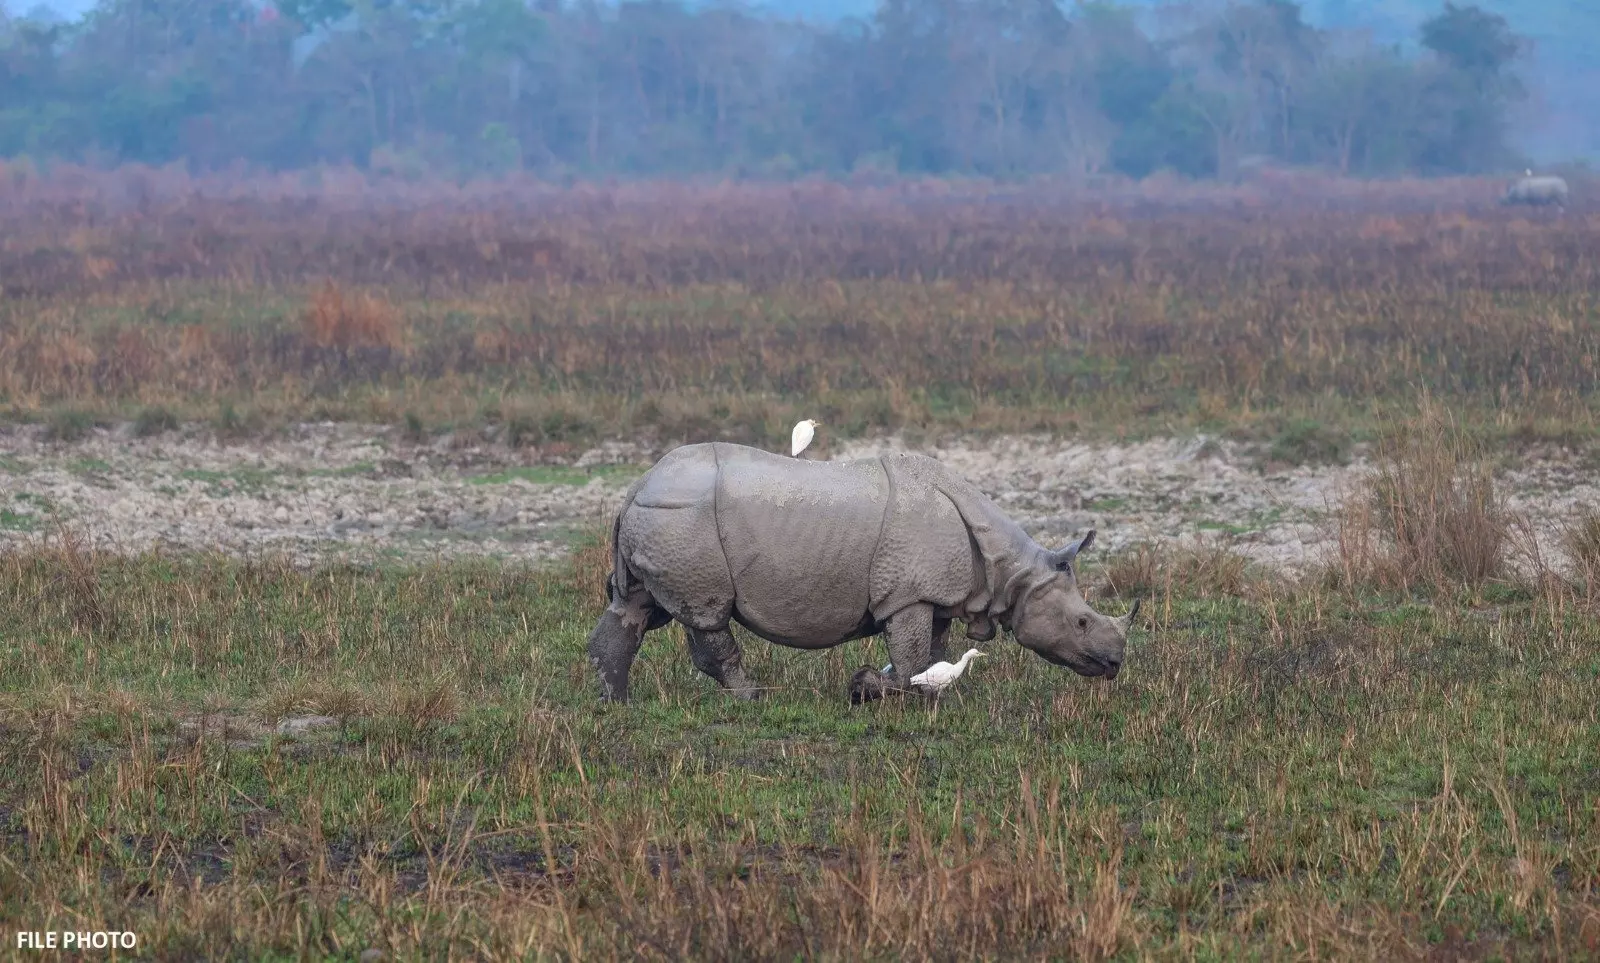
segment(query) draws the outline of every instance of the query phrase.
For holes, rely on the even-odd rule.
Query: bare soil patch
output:
[[[150,550],[217,551],[233,555],[285,554],[298,563],[481,556],[540,563],[564,556],[576,535],[614,512],[628,484],[663,451],[654,443],[611,443],[559,460],[462,435],[416,444],[388,426],[304,423],[270,439],[224,443],[201,427],[140,439],[128,428],[96,429],[74,442],[51,441],[41,427],[0,428],[0,545],[22,545],[65,525],[100,549],[128,553]],[[1294,574],[1325,559],[1333,548],[1325,515],[1370,467],[1362,450],[1348,464],[1287,466],[1272,463],[1265,446],[1206,437],[1156,439],[1125,444],[1085,442],[1039,436],[1010,436],[910,446],[899,437],[832,442],[826,457],[861,457],[893,450],[923,450],[972,480],[1035,536],[1052,545],[1095,527],[1106,551],[1175,541],[1224,547],[1256,563]],[[1530,519],[1548,558],[1560,562],[1565,523],[1600,503],[1600,481],[1592,453],[1553,448],[1521,455],[1499,474],[1511,510]]]

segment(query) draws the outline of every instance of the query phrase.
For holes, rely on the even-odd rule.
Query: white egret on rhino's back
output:
[[[986,654],[975,648],[967,651],[957,663],[942,662],[936,663],[923,672],[909,679],[911,684],[931,688],[936,695],[940,694],[962,675],[971,659]]]
[[[793,428],[791,438],[791,455],[797,457],[809,446],[815,436],[815,428],[820,426],[819,422],[807,419],[799,422]]]

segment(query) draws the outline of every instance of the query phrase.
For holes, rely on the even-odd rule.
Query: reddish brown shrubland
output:
[[[1025,195],[946,185],[644,186],[553,191],[526,184],[453,193],[401,188],[289,196],[277,181],[187,194],[175,188],[141,211],[126,208],[91,186],[36,188],[0,205],[0,400],[24,417],[63,403],[117,415],[128,405],[166,404],[185,417],[210,417],[220,399],[270,415],[469,422],[506,403],[539,413],[557,395],[586,412],[588,435],[656,430],[675,436],[765,437],[805,411],[844,433],[905,427],[1074,430],[1160,423],[1251,425],[1339,397],[1353,413],[1378,405],[1410,405],[1420,384],[1445,402],[1535,433],[1592,428],[1600,343],[1595,324],[1600,218],[1574,212],[1561,219],[1492,208],[1490,184],[1327,187],[1326,194],[1191,193],[1161,206],[1138,194],[1077,195],[1034,187]],[[112,273],[85,272],[88,255],[116,261]]]
[[[317,348],[338,350],[342,352],[361,348],[398,349],[402,343],[401,320],[393,306],[368,293],[347,294],[336,283],[329,281],[314,292],[302,317],[302,332],[307,342]]]

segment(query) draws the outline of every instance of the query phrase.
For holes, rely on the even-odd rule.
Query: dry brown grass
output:
[[[577,547],[569,557],[568,572],[579,597],[600,600],[606,599],[606,585],[613,568],[613,550],[611,525],[596,521],[579,536]]]
[[[1473,590],[1505,577],[1514,524],[1495,479],[1495,469],[1480,445],[1447,412],[1425,397],[1417,419],[1393,426],[1378,447],[1373,472],[1346,499],[1337,516],[1339,555],[1336,572],[1346,585],[1367,585],[1406,591],[1423,586],[1441,592],[1459,584]]]
[[[336,283],[329,281],[314,292],[302,316],[302,331],[307,342],[314,347],[348,352],[352,349],[370,348],[394,350],[403,346],[402,320],[394,307],[382,299],[366,292],[347,293]]]
[[[1600,604],[1600,512],[1590,508],[1568,522],[1563,533],[1563,547],[1570,558],[1572,569],[1571,575],[1574,585],[1584,598]]]
[[[1105,593],[1108,597],[1129,598],[1146,598],[1193,594],[1242,596],[1247,590],[1249,560],[1220,544],[1212,543],[1159,546],[1148,543],[1140,543],[1124,549],[1111,558],[1104,571]]]
[[[1468,202],[1435,214],[1397,203],[1398,194],[1281,208],[1225,203],[1166,205],[1049,192],[1002,197],[987,189],[906,185],[888,189],[816,184],[787,187],[636,187],[559,192],[522,187],[436,196],[309,195],[289,204],[263,187],[262,197],[177,195],[138,214],[109,201],[24,194],[0,209],[0,403],[25,418],[68,403],[102,415],[162,404],[185,418],[210,418],[222,400],[265,419],[324,417],[467,424],[489,409],[542,409],[556,403],[585,413],[579,433],[756,439],[811,415],[846,433],[904,428],[1122,430],[1143,424],[1226,424],[1274,432],[1331,398],[1349,399],[1330,413],[1363,419],[1372,405],[1408,406],[1422,383],[1447,403],[1516,432],[1589,431],[1595,424],[1597,217],[1545,219]],[[98,278],[81,270],[85,251],[117,261],[117,271]]]
[[[1025,784],[1024,797],[997,811],[953,809],[966,828],[947,837],[913,807],[896,839],[883,840],[858,823],[836,827],[837,850],[827,853],[771,847],[716,847],[707,855],[679,847],[665,853],[629,842],[658,835],[648,826],[615,827],[617,849],[604,852],[621,864],[608,869],[616,888],[606,894],[620,939],[643,958],[708,960],[914,958],[926,959],[1033,958],[1066,951],[1072,959],[1101,960],[1138,947],[1144,934],[1130,909],[1138,891],[1120,879],[1120,850],[1101,861],[1079,859],[1068,841],[1077,834],[1118,835],[1111,813],[1073,808],[1060,785],[1041,792]],[[739,881],[723,881],[714,867],[731,858]]]
[[[1570,523],[1564,535],[1564,546],[1573,560],[1583,570],[1600,571],[1600,511],[1590,510],[1581,514]]]

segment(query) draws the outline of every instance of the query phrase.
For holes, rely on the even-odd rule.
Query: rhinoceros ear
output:
[[[1053,567],[1059,571],[1069,571],[1078,554],[1092,545],[1097,531],[1091,528],[1081,540],[1062,549],[1052,553]]]

